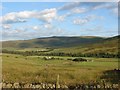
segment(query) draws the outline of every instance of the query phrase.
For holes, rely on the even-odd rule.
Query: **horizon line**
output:
[[[79,35],[75,36],[66,36],[68,35],[64,36],[46,36],[40,37],[36,38],[38,37],[34,38],[24,39],[17,39],[5,40],[0,40],[0,42],[9,41],[21,41],[26,40],[39,39],[49,38],[56,37],[60,37],[58,38],[63,37],[94,37],[105,38],[109,38],[113,37],[120,36],[119,33],[118,35],[110,36],[105,36],[107,37],[103,36],[92,35],[94,36],[90,35],[81,36],[83,35],[79,36],[81,35],[77,36]]]

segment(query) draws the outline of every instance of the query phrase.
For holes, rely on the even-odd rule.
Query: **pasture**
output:
[[[75,62],[71,60],[67,60],[69,59],[73,59],[73,57],[67,57],[53,56],[56,58],[61,58],[59,59],[49,60],[45,60],[42,58],[46,56],[26,56],[11,54],[3,54],[2,57],[2,67],[3,81],[8,82],[22,82],[31,83],[36,82],[51,83],[55,83],[57,78],[57,75],[59,75],[59,82],[63,84],[73,84],[88,83],[92,81],[99,81],[104,79],[105,80],[110,83],[114,83],[109,80],[109,76],[112,76],[107,74],[108,76],[106,80],[105,73],[106,72],[118,68],[118,59],[116,58],[90,58],[85,57],[85,59],[89,60],[93,60],[93,62]]]

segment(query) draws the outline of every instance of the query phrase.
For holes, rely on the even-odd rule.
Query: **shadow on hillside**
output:
[[[102,77],[101,75],[100,79],[104,79],[106,82],[110,82],[111,83],[116,84],[120,83],[120,70],[115,70],[117,69],[113,70],[110,70],[104,71]]]

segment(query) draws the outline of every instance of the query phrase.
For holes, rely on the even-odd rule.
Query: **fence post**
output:
[[[60,88],[59,79],[59,73],[57,76],[56,87],[56,88]]]

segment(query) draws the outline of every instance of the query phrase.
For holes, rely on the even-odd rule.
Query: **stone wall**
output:
[[[70,85],[66,86],[68,85],[64,85],[60,84],[59,87],[56,87],[59,85],[47,83],[30,83],[32,84],[28,83],[8,83],[2,82],[4,83],[0,83],[1,87],[2,85],[3,90],[5,90],[7,88],[12,88],[16,90],[17,89],[24,88],[39,89],[39,90],[43,89],[48,90],[46,89],[52,90],[50,89],[55,90],[57,89],[55,88],[60,88],[58,89],[62,90],[60,89],[64,90],[62,89],[73,90],[81,90],[96,89],[100,89],[103,88],[101,89],[109,88],[109,90],[113,90],[113,87],[115,89],[116,87],[116,90],[118,90],[119,85],[117,84],[94,84],[96,83],[92,84],[84,84]]]

